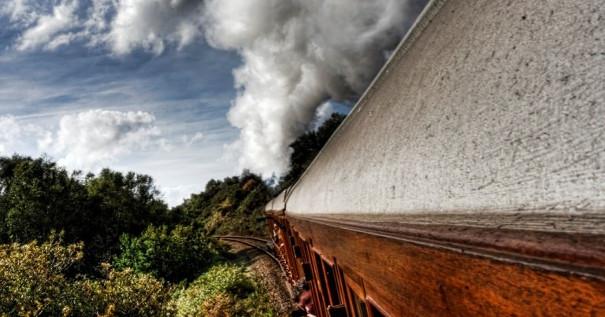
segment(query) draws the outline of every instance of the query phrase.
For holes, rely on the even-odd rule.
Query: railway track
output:
[[[261,251],[266,255],[270,257],[275,263],[277,263],[281,271],[287,279],[291,278],[292,274],[287,265],[284,258],[280,256],[279,257],[274,254],[274,251],[276,248],[274,241],[266,239],[250,236],[225,235],[223,236],[215,236],[217,239],[225,241],[234,242],[249,246]],[[293,295],[292,289],[288,287],[287,290],[291,298]]]
[[[256,237],[248,236],[224,235],[226,236],[215,236],[217,239],[227,241],[234,242],[246,245],[257,249],[261,251],[271,258],[274,261],[279,264],[283,272],[284,270],[282,264],[278,258],[274,255],[272,250],[274,245],[273,241]],[[264,243],[260,246],[259,243]]]

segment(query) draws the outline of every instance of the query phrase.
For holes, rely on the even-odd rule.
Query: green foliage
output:
[[[94,206],[98,206],[98,211],[107,217],[102,218],[101,226],[105,226],[109,225],[115,232],[140,232],[146,228],[148,223],[155,223],[162,222],[167,215],[167,207],[163,201],[158,198],[159,192],[153,184],[153,180],[150,176],[137,174],[130,172],[125,175],[119,172],[112,171],[108,169],[103,169],[98,176],[90,175],[86,178],[86,188],[89,196],[92,201]]]
[[[42,244],[35,242],[20,245],[15,243],[0,245],[0,312],[0,316],[177,316],[274,316],[267,292],[253,277],[249,277],[241,266],[222,264],[213,266],[187,287],[183,283],[178,289],[149,274],[141,273],[129,268],[122,270],[116,269],[107,264],[103,265],[103,278],[92,279],[81,276],[73,277],[68,274],[69,268],[82,259],[83,253],[82,244],[63,245],[59,239],[54,238]]]
[[[63,247],[58,239],[54,238],[52,240],[41,245],[35,242],[21,245],[15,243],[0,245],[0,311],[13,316],[37,316],[43,313],[56,316],[61,316],[65,304],[70,300],[69,293],[64,291],[69,288],[70,283],[64,274],[69,268],[82,258],[82,244],[76,244]]]
[[[192,279],[201,273],[218,255],[217,248],[212,240],[206,238],[200,230],[195,230],[190,226],[183,226],[179,225],[170,231],[167,226],[155,227],[150,225],[140,236],[134,237],[123,235],[120,240],[121,255],[114,259],[115,268],[131,268],[138,272],[150,273],[157,277],[165,278],[170,281],[176,282],[186,279]]]
[[[85,180],[85,184],[92,211],[95,216],[91,218],[91,223],[86,224],[91,234],[85,238],[91,254],[97,255],[92,262],[107,261],[118,252],[119,239],[121,235],[126,234],[139,235],[149,224],[161,224],[168,216],[168,209],[164,202],[158,198],[159,193],[153,184],[152,177],[130,173],[125,174],[105,169],[98,176],[88,175]]]
[[[295,184],[300,177],[311,163],[334,132],[342,122],[346,116],[338,113],[333,113],[330,118],[323,123],[317,130],[307,132],[296,139],[290,146],[293,150],[290,159],[290,170],[286,175],[282,176],[276,188],[276,194]]]
[[[40,244],[33,242],[25,244],[8,244],[0,245],[0,303],[0,316],[94,316],[103,314],[105,316],[164,316],[173,290],[163,282],[150,275],[137,273],[131,270],[117,271],[106,265],[106,275],[104,279],[97,280],[71,277],[67,273],[70,268],[83,258],[83,248],[81,243],[63,246],[60,240],[53,237],[50,241]]]
[[[175,299],[172,305],[177,317],[191,316],[227,317],[234,316],[273,316],[274,312],[270,306],[267,293],[258,284],[254,279],[246,275],[243,267],[223,264],[212,267],[209,271],[202,275],[187,288],[176,293]]]
[[[0,243],[15,242],[25,243],[34,240],[44,241],[52,231],[62,231],[66,242],[84,241],[88,257],[79,266],[87,271],[100,262],[109,260],[118,250],[119,237],[123,234],[138,234],[150,224],[158,224],[168,221],[170,216],[167,206],[158,198],[159,194],[153,184],[153,180],[148,176],[131,173],[124,174],[105,169],[97,176],[90,174],[83,178],[77,173],[69,174],[62,168],[44,158],[34,159],[17,156],[9,158],[0,158]]]
[[[119,271],[106,266],[106,278],[98,280],[92,280],[88,279],[79,281],[73,284],[74,294],[74,299],[68,308],[71,314],[77,316],[94,316],[100,314],[107,317],[114,316],[165,316],[169,313],[168,305],[172,295],[172,287],[148,274],[137,273],[130,269]]]
[[[239,177],[229,177],[222,180],[212,180],[207,183],[205,191],[198,194],[194,194],[182,204],[173,210],[173,214],[180,214],[183,220],[197,224],[204,228],[208,235],[235,233],[242,234],[265,235],[265,224],[263,212],[264,207],[271,197],[271,190],[262,180],[259,176],[245,172]]]
[[[52,230],[64,231],[67,239],[77,236],[83,233],[85,229],[80,226],[89,216],[85,187],[74,177],[78,175],[70,175],[63,169],[44,159],[33,159],[16,156],[12,158],[0,158],[0,219],[3,225],[0,229],[0,237],[5,241],[23,242],[46,239]]]

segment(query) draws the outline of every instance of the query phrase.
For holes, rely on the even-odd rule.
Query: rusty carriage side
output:
[[[363,228],[359,223],[330,219],[304,219],[288,216],[279,212],[270,212],[267,218],[279,245],[278,252],[285,260],[289,269],[289,283],[311,291],[313,307],[309,312],[317,316],[437,316],[501,315],[598,316],[605,311],[605,282],[603,268],[603,235],[568,235],[556,233],[531,236],[526,231],[494,230],[460,234],[473,228],[447,228],[448,234],[442,236],[442,229],[414,227],[408,231]]]

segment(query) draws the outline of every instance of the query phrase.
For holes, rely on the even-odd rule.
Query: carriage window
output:
[[[302,268],[305,280],[306,281],[310,281],[313,279],[313,275],[312,271],[311,264],[307,262],[306,262],[302,264]]]
[[[335,274],[333,269],[329,264],[324,261],[323,264],[326,274],[326,278],[330,293],[330,298],[332,305],[335,305],[340,304],[340,300],[338,294],[338,288],[337,286]]]
[[[325,300],[328,300],[328,296],[327,292],[328,292],[327,288],[325,275],[323,271],[322,264],[322,260],[319,254],[315,253],[315,262],[317,266],[318,274],[319,274],[317,283],[320,283],[321,295]]]
[[[370,304],[369,303],[371,314],[372,317],[385,317],[385,315],[377,309],[374,305]]]
[[[328,306],[328,316],[331,317],[347,317],[347,311],[344,305],[340,304],[342,305],[331,306],[333,305]]]
[[[365,303],[359,298],[355,292],[353,292],[349,287],[348,290],[351,300],[351,304],[353,312],[353,316],[364,317],[368,317],[368,316]]]

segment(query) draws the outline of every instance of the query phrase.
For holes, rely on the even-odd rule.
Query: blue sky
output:
[[[302,133],[314,128],[334,111],[346,112],[365,89],[414,20],[426,0],[353,0],[304,0],[2,0],[0,7],[0,155],[22,154],[33,156],[46,155],[68,169],[98,172],[103,167],[152,175],[169,205],[175,205],[194,192],[201,191],[209,179],[232,176],[247,168],[267,178],[285,173],[288,169],[291,143]]]
[[[67,167],[97,170],[105,166],[120,170],[131,170],[152,175],[172,205],[193,191],[201,191],[209,178],[221,178],[238,172],[236,162],[227,158],[224,147],[237,139],[238,130],[228,123],[226,116],[235,93],[232,71],[242,62],[236,53],[212,49],[202,41],[181,49],[169,48],[159,56],[141,49],[125,56],[115,56],[103,48],[89,48],[77,43],[49,51],[18,51],[13,47],[20,34],[20,30],[11,29],[9,20],[0,17],[0,117],[11,117],[22,126],[31,126],[54,133],[59,129],[59,122],[63,116],[96,109],[124,112],[143,111],[154,115],[153,125],[160,131],[154,138],[163,143],[150,145],[130,151],[108,160],[101,160],[90,165],[79,165]],[[57,161],[62,158],[61,153],[49,153],[37,146],[39,135],[28,133],[16,136],[21,139],[0,153],[5,156],[15,152],[35,156],[45,153]]]
[[[116,56],[104,49],[86,47],[78,43],[49,51],[16,51],[13,46],[20,34],[18,30],[10,30],[7,19],[0,19],[0,46],[2,50],[0,57],[0,117],[9,116],[22,125],[33,125],[54,134],[58,129],[61,118],[67,115],[98,109],[122,112],[144,111],[154,115],[153,126],[158,128],[159,134],[155,137],[160,143],[129,151],[111,159],[102,159],[85,165],[64,163],[68,169],[98,170],[103,167],[152,175],[170,204],[176,204],[193,192],[201,191],[209,179],[226,177],[240,172],[237,161],[227,147],[238,139],[238,129],[228,123],[227,114],[235,94],[233,70],[241,64],[241,59],[235,52],[213,49],[202,41],[181,49],[168,48],[160,56],[140,49],[125,56]],[[38,146],[39,135],[24,135],[22,144],[5,150],[2,156],[16,153],[34,156],[47,155],[55,160],[61,160],[62,155],[48,152]],[[344,104],[334,103],[335,110],[346,113],[348,106]]]

